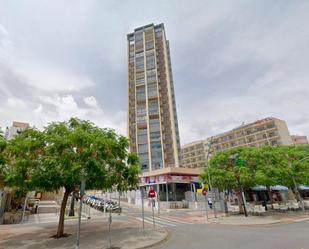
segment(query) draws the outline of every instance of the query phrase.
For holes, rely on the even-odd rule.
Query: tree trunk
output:
[[[119,205],[119,209],[120,207],[120,190],[118,193],[119,200],[119,204],[118,202]]]
[[[70,188],[65,188],[65,192],[63,198],[60,211],[59,221],[58,226],[57,233],[54,237],[58,238],[63,237],[64,237],[64,218],[65,212],[67,201],[69,196],[72,191],[72,189]]]
[[[238,201],[239,209],[240,214],[243,214],[244,212],[243,204],[241,195],[241,191],[239,187],[236,192]]]
[[[268,194],[269,196],[270,204],[273,204],[274,203],[273,196],[271,190],[271,189],[268,185],[267,187]]]
[[[69,216],[75,216],[74,210],[74,206],[75,202],[74,193],[72,195],[71,203],[70,207]]]

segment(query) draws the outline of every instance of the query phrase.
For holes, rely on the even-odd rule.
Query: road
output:
[[[264,226],[237,226],[197,224],[191,225],[185,225],[167,228],[171,231],[171,239],[158,247],[154,247],[157,249],[213,249],[309,249],[309,223],[305,221],[291,224],[280,224]]]

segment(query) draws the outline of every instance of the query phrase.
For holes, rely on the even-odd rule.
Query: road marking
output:
[[[166,220],[163,219],[158,217],[155,217],[155,222],[161,223],[165,225],[172,226],[177,226],[177,223],[176,223]],[[150,218],[151,220],[153,219],[151,218]]]
[[[145,216],[144,222],[150,224],[154,225],[153,224],[153,221],[151,220],[150,222],[148,219],[147,220]],[[158,226],[163,227],[167,227],[167,225],[158,224],[158,221],[157,223],[155,219],[155,225]],[[135,218],[138,220],[142,222],[144,220],[142,218]]]
[[[187,222],[173,219],[169,217],[167,218],[168,217],[164,217],[164,219],[177,223],[188,224],[193,225],[194,223]]]
[[[183,221],[180,221],[169,218],[163,217],[155,217],[155,224],[157,224],[164,227],[169,226],[177,226],[186,224],[187,225],[191,225],[195,224],[193,223]],[[146,215],[145,220],[145,222],[151,224],[153,224],[153,220],[152,217],[147,217]],[[142,221],[142,218],[140,218],[136,217],[137,220]]]

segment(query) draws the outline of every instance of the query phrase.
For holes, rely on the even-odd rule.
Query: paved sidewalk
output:
[[[297,214],[276,214],[264,216],[250,216],[246,217],[243,215],[236,215],[225,217],[220,217],[216,218],[212,217],[208,219],[207,223],[209,224],[213,224],[234,225],[236,226],[247,225],[253,226],[258,225],[267,225],[285,223],[289,223],[298,222],[302,221],[309,220],[309,214],[308,214],[303,213],[299,214],[295,213]]]
[[[0,249],[31,249],[35,248],[42,249],[57,249],[55,248],[70,249],[75,248],[77,223],[70,222],[72,223],[65,225],[65,233],[72,234],[68,237],[57,239],[49,238],[56,233],[57,224],[38,224],[32,225],[28,224],[20,225],[6,225],[0,226]],[[130,249],[144,248],[159,243],[167,238],[168,233],[163,229],[158,228],[155,230],[147,228],[144,236],[140,224],[117,221],[112,223],[111,232],[111,240],[113,248]],[[82,223],[81,232],[80,248],[87,249],[106,248],[110,248],[109,243],[109,234],[107,222],[89,220]]]

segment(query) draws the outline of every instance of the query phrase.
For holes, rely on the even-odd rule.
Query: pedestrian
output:
[[[208,200],[208,202],[209,208],[212,209],[212,204],[213,206],[212,201],[212,200],[209,196],[207,200]]]

